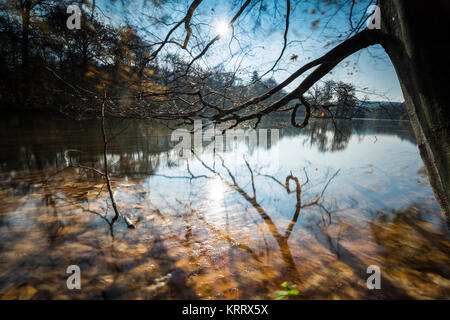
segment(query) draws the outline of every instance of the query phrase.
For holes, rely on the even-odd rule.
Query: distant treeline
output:
[[[367,106],[361,112],[357,114],[355,118],[383,119],[400,120],[409,120],[408,114],[404,103],[394,102],[372,102]]]

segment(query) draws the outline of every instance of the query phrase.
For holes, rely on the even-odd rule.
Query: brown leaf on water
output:
[[[318,19],[314,20],[311,24],[312,28],[315,29],[316,29],[320,21],[320,19]]]
[[[28,285],[21,287],[17,288],[13,288],[6,293],[2,298],[2,300],[28,300],[32,299],[35,294],[36,294],[38,290],[34,287],[30,285]]]

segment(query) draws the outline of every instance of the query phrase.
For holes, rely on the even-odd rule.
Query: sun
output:
[[[214,200],[218,201],[219,200],[223,200],[224,187],[221,179],[219,178],[213,180],[208,184],[209,196],[210,200]]]
[[[221,36],[223,36],[227,34],[229,30],[229,26],[226,22],[222,21],[221,21],[216,24],[216,29],[217,33]]]

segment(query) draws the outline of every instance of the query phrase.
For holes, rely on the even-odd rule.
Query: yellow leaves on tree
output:
[[[154,75],[155,73],[156,72],[152,69],[146,68],[144,68],[143,72],[147,74],[148,75]]]

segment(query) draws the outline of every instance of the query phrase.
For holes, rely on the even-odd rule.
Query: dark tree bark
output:
[[[423,1],[409,0],[380,0],[382,43],[396,70],[402,89],[406,105],[430,182],[441,209],[446,216],[450,216],[449,202],[450,186],[450,92],[448,86],[448,78],[450,74],[450,46],[448,40],[448,34],[445,34],[447,20],[450,16],[450,1],[444,0]]]
[[[26,0],[21,3],[21,8],[22,28],[22,33],[21,46],[22,44],[21,53],[22,63],[24,70],[28,70],[29,58],[29,35],[30,17],[30,13],[32,5],[31,0]]]

